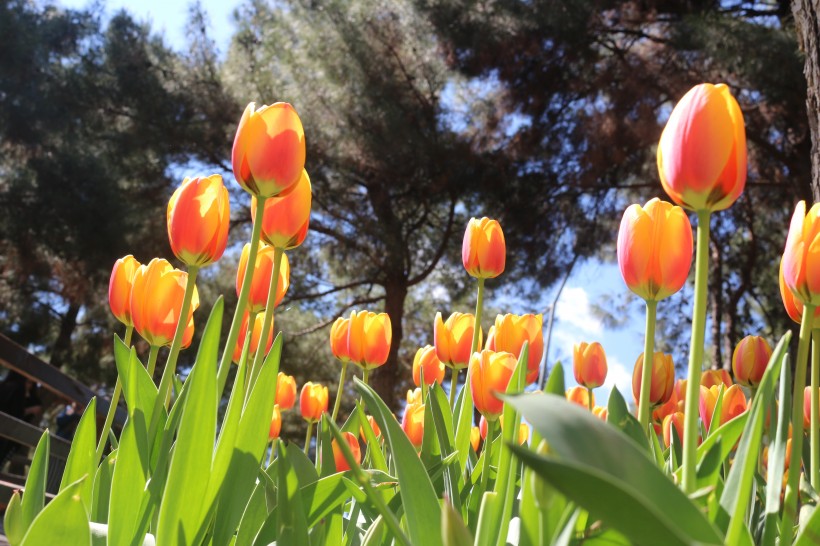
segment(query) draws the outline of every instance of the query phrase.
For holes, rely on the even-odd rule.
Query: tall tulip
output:
[[[220,175],[215,174],[207,177],[186,178],[173,194],[168,204],[166,217],[169,241],[175,256],[188,266],[201,267],[211,264],[221,258],[227,244],[230,215],[229,197]]]
[[[294,407],[296,395],[296,385],[294,377],[279,371],[276,386],[275,403],[283,410],[288,410]]]
[[[315,423],[319,421],[323,413],[327,412],[328,404],[328,391],[327,387],[320,384],[308,381],[303,386],[300,395],[300,409],[302,417],[307,421],[308,425],[305,438],[304,453],[308,454],[312,433],[312,428]]]
[[[538,369],[543,355],[544,345],[542,326],[542,315],[528,314],[522,315],[506,314],[497,316],[492,330],[494,335],[488,335],[487,349],[495,351],[509,352],[519,359],[525,341],[528,345],[528,353],[526,382],[531,383],[537,379],[539,370]]]
[[[306,237],[308,229],[312,198],[311,185],[307,172],[303,170],[299,181],[287,190],[275,197],[268,198],[264,205],[261,237],[264,242],[274,247],[286,250],[298,247]],[[251,206],[252,218],[255,222],[255,206]],[[251,203],[255,205],[256,200],[254,196]]]
[[[494,278],[500,275],[505,270],[506,246],[503,232],[498,221],[484,217],[480,219],[472,218],[468,223],[463,240],[462,251],[462,259],[464,267],[471,276],[481,279]]]
[[[255,103],[250,103],[246,108],[240,121],[233,145],[232,154],[233,173],[238,183],[253,196],[268,197],[277,196],[298,182],[303,171],[305,160],[305,137],[301,121],[295,110],[290,104],[280,102],[270,105],[264,105],[257,109]]]
[[[503,402],[495,396],[495,392],[504,393],[511,378],[517,362],[515,356],[508,352],[496,352],[484,350],[473,354],[470,361],[470,387],[476,409],[490,422],[494,421],[501,415],[503,408]]]
[[[759,385],[772,353],[772,349],[766,340],[759,336],[754,336],[750,335],[743,338],[736,346],[732,358],[732,368],[736,381],[740,384],[751,388],[755,388]]]
[[[437,356],[442,363],[451,369],[450,405],[454,408],[456,387],[458,378],[458,371],[468,366],[473,349],[473,344],[476,336],[480,347],[482,336],[481,327],[477,323],[474,315],[456,312],[450,315],[445,323],[442,319],[441,313],[437,312],[434,324],[434,342]]]
[[[584,342],[573,346],[573,370],[576,382],[580,385],[588,389],[600,387],[605,382],[608,369],[606,357],[603,347],[599,342],[588,343]]]
[[[368,311],[353,312],[351,312],[348,334],[348,354],[352,362],[363,368],[365,375],[365,382],[371,370],[384,364],[387,360],[389,354],[392,338],[392,331],[390,317],[385,313],[376,313]]]
[[[424,431],[424,419],[425,405],[420,403],[413,403],[406,406],[401,425],[402,428],[413,446],[418,450],[421,446],[423,441]]]
[[[131,294],[135,275],[137,270],[141,265],[131,254],[117,260],[114,265],[111,275],[109,285],[109,303],[112,313],[121,322],[129,328],[133,328],[133,322],[131,314]]]
[[[697,416],[694,409],[697,404],[705,336],[708,272],[709,226],[711,213],[728,207],[743,193],[746,177],[746,151],[745,128],[740,108],[725,85],[700,84],[689,91],[674,108],[663,132],[658,146],[657,161],[660,179],[665,190],[676,203],[698,214],[695,292],[688,372],[682,469],[683,491],[691,494],[697,485],[695,471],[696,458]]]
[[[274,248],[267,245],[261,244],[258,248],[250,291],[248,298],[248,311],[252,313],[258,313],[266,309],[274,266]],[[279,305],[287,292],[290,280],[290,271],[287,256],[283,255],[281,266],[278,277],[274,305]],[[239,295],[246,270],[251,249],[249,243],[243,247],[238,266],[236,281],[236,290]]]
[[[650,375],[650,380],[647,398],[648,402],[651,406],[657,406],[666,403],[673,394],[675,379],[674,375],[675,371],[673,360],[671,355],[662,353],[654,353]],[[644,355],[642,354],[637,358],[633,371],[632,381],[633,393],[636,400],[641,398],[642,392],[642,385],[641,378],[643,377]]]
[[[412,370],[414,384],[421,387],[421,382],[422,370],[425,385],[431,385],[437,382],[441,383],[445,374],[445,369],[444,365],[438,358],[434,347],[428,345],[418,349],[414,358]]]
[[[248,351],[249,359],[259,351],[263,321],[263,316],[259,314],[255,315],[253,325],[249,327],[249,316],[246,312],[242,324],[242,328],[233,352],[232,361],[237,364],[239,364],[246,338],[249,330],[251,334],[249,342]],[[267,353],[272,345],[273,341],[273,330],[269,331],[263,352]]]

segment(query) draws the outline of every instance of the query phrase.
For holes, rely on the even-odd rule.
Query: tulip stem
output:
[[[490,468],[490,460],[492,457],[492,449],[496,420],[487,420],[487,434],[485,440],[485,446],[483,455],[484,457],[481,476],[481,493],[486,492],[489,478]]]
[[[695,472],[697,440],[699,436],[697,428],[700,379],[701,379],[707,305],[708,267],[708,257],[710,234],[710,210],[702,210],[697,212],[698,217],[696,259],[695,290],[686,394],[685,399],[682,468],[682,486],[685,493],[693,493],[696,487],[696,476]]]
[[[95,466],[98,465],[104,451],[108,438],[108,434],[111,428],[118,404],[122,389],[122,383],[118,375],[109,405],[108,411],[105,419],[96,450]],[[129,324],[126,328],[125,336],[123,341],[126,346],[130,347],[134,326]]]
[[[646,300],[646,314],[645,341],[641,380],[641,385],[639,405],[639,421],[645,433],[649,436],[650,426],[650,397],[654,356],[654,344],[656,317],[657,301],[651,300]]]
[[[804,395],[809,344],[811,337],[811,328],[816,305],[804,304],[793,383],[793,389],[792,425],[793,429],[791,454],[788,467],[789,471],[783,506],[783,513],[780,527],[781,531],[780,542],[781,546],[788,546],[792,543],[793,537],[792,531],[796,517],[801,459],[803,446],[803,415]]]
[[[248,326],[246,329],[242,352],[240,357],[240,361],[236,364],[241,364],[243,360],[247,360],[250,355],[252,350],[258,351],[259,345],[258,343],[256,348],[251,347],[253,330],[258,312],[249,312],[248,317]],[[250,378],[250,374],[246,372],[244,384],[246,391],[246,396],[249,391]]]
[[[341,401],[348,362],[347,360],[343,360],[340,375],[339,384],[332,414],[331,419],[335,424],[336,420],[340,406]]]
[[[811,393],[810,444],[810,458],[811,464],[810,468],[811,472],[810,483],[816,491],[820,482],[820,428],[820,391],[820,330],[812,330],[812,356],[811,379]]]
[[[283,253],[284,249],[274,247],[273,269],[270,283],[261,333],[259,343],[257,347],[250,376],[249,389],[253,386],[260,371],[261,366],[267,347],[268,333],[273,326],[277,292],[278,292],[278,281]],[[250,260],[247,268],[251,268],[251,264]]]
[[[305,439],[304,450],[304,455],[308,455],[310,443],[311,442],[312,434],[313,422],[308,420],[308,425]]]
[[[593,393],[591,388],[587,387],[587,395],[588,409],[591,413],[593,409]]]
[[[246,307],[251,286],[261,232],[261,228],[264,211],[264,207],[267,197],[257,197],[256,201],[255,220],[252,232],[246,270],[226,343],[224,348],[217,375],[217,391],[220,398],[225,386],[232,358],[232,354],[239,332]]]
[[[149,350],[148,361],[146,367],[148,375],[153,379],[153,375],[155,370],[159,349],[161,347],[157,346],[151,345]]]
[[[451,384],[449,396],[449,400],[451,409],[455,408],[455,402],[456,398],[455,393],[456,393],[459,371],[456,367],[452,367]]]
[[[364,385],[368,385],[368,382],[370,370],[366,369],[368,368],[363,368],[363,377],[362,382],[363,380]]]
[[[479,346],[481,330],[481,318],[483,307],[484,286],[485,278],[478,278],[477,298],[474,329],[471,348],[471,354],[479,350]]]

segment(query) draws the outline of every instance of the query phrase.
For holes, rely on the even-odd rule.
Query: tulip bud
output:
[[[709,388],[713,386],[724,386],[727,388],[731,386],[732,382],[731,378],[726,370],[721,368],[722,369],[712,369],[703,371],[701,378],[701,385]]]
[[[473,426],[471,429],[470,439],[471,445],[474,451],[474,452],[478,453],[482,437],[479,427]]]
[[[599,387],[605,383],[607,372],[607,365],[606,356],[603,348],[600,343],[594,342],[590,344],[583,342],[573,346],[573,369],[576,382],[580,385],[590,389]]]
[[[335,467],[337,472],[343,472],[351,469],[351,468],[341,448],[336,439],[332,439],[332,449],[334,457]],[[361,452],[358,440],[355,435],[349,432],[342,432],[342,435],[349,447],[357,464],[361,464]]]
[[[414,360],[412,369],[414,385],[421,386],[421,376],[423,371],[424,382],[429,386],[437,382],[440,384],[444,380],[445,370],[444,364],[438,358],[434,347],[429,345],[417,350]]]
[[[128,255],[115,262],[110,279],[109,286],[109,303],[112,313],[121,322],[127,326],[133,326],[133,322],[131,314],[131,296],[134,278],[137,270],[141,265],[132,255]]]
[[[260,343],[262,329],[264,325],[264,314],[257,314],[255,318],[248,351],[249,357],[255,355],[258,350]],[[242,323],[232,357],[234,363],[239,364],[248,329],[249,315],[246,311],[243,317]],[[273,342],[273,327],[271,324],[263,354],[267,354]]]
[[[289,410],[295,405],[296,391],[297,391],[294,377],[283,373],[279,371],[277,380],[275,400],[277,405],[283,410]]]
[[[280,194],[298,182],[303,172],[305,160],[305,141],[303,127],[298,115],[290,104],[280,102],[257,109],[254,103],[250,103],[245,110],[238,126],[232,150],[232,163],[234,176],[243,189],[258,197],[270,197]]]
[[[154,258],[149,264],[140,266],[135,272],[131,296],[130,306],[135,329],[151,346],[168,346],[172,343],[176,328],[180,318],[188,274],[173,268],[167,260]],[[193,312],[199,307],[198,291],[194,288],[182,344],[183,348],[190,344],[193,334]]]
[[[330,335],[330,343],[332,352],[336,358],[343,362],[348,362],[350,359],[348,352],[348,338],[350,322],[349,318],[340,317],[336,319],[331,328]]]
[[[272,417],[269,432],[269,440],[273,440],[278,438],[281,431],[281,416],[280,409],[278,405],[274,405]]]
[[[659,301],[679,291],[687,280],[691,264],[693,248],[692,230],[688,217],[681,208],[656,198],[649,201],[644,207],[634,204],[627,208],[620,225],[617,246],[617,253],[620,272],[629,289],[643,299],[649,301]]]
[[[348,334],[348,354],[352,362],[367,370],[381,366],[386,362],[389,354],[392,338],[392,331],[390,317],[385,313],[377,314],[369,311],[351,312]]]
[[[303,386],[300,396],[300,408],[303,418],[309,422],[317,422],[327,410],[328,406],[328,391],[327,387],[311,382],[306,382]]]
[[[381,436],[381,432],[379,427],[375,419],[372,415],[367,415],[367,421],[369,426],[377,439]],[[368,442],[364,431],[363,426],[360,425],[360,436],[363,442]]]
[[[761,381],[772,353],[771,347],[762,337],[750,335],[742,339],[735,348],[732,359],[732,367],[735,378],[739,384],[749,387],[756,387]]]
[[[674,426],[677,432],[679,439],[682,443],[684,431],[684,422],[685,420],[683,412],[675,412],[665,416],[662,423],[663,437],[665,447],[668,448],[671,444],[672,434],[671,427]]]
[[[509,352],[519,359],[524,343],[528,342],[528,353],[526,383],[531,383],[537,379],[544,346],[542,327],[542,315],[527,314],[521,315],[506,314],[497,316],[494,325],[488,334],[487,349],[499,352]]]
[[[594,406],[594,394],[586,388],[581,386],[575,386],[568,389],[565,394],[568,401],[575,403],[581,406],[585,409],[589,409],[590,406]]]
[[[478,278],[495,278],[505,270],[506,246],[503,233],[498,222],[485,217],[480,220],[473,218],[468,223],[462,245],[462,258],[464,266],[469,275]]]
[[[228,193],[219,174],[215,174],[208,177],[186,178],[170,199],[167,209],[167,227],[170,245],[176,257],[188,266],[206,266],[220,259],[226,248],[230,221],[230,209]]]
[[[653,358],[651,374],[651,380],[649,402],[652,406],[660,405],[668,401],[672,394],[674,387],[674,364],[671,355],[655,352]],[[633,394],[636,400],[640,400],[642,374],[644,357],[643,352],[638,358],[634,367],[632,380]]]
[[[820,243],[820,203],[814,204],[807,214],[805,201],[797,203],[791,222],[781,265],[784,281],[796,300],[804,305],[809,304],[815,306],[820,305]]]
[[[657,164],[662,185],[674,202],[690,210],[699,211],[719,211],[727,208],[734,203],[743,191],[746,179],[747,161],[745,130],[743,116],[738,104],[725,85],[700,84],[691,89],[675,106],[663,131],[657,151]]]
[[[503,410],[503,402],[496,397],[494,393],[505,393],[517,362],[516,358],[509,352],[496,352],[485,350],[473,354],[470,360],[470,387],[476,409],[490,421],[496,420]]]
[[[312,197],[310,180],[307,174],[303,169],[299,182],[277,196],[268,198],[265,202],[261,230],[261,239],[271,246],[286,250],[298,247],[306,237],[308,229]],[[252,220],[256,222],[256,197],[253,197],[251,208]]]
[[[475,324],[475,318],[472,314],[454,313],[444,323],[440,312],[437,312],[434,324],[434,336],[436,352],[439,360],[447,366],[458,370],[466,368],[470,360]],[[481,332],[479,332],[479,346],[481,346]]]
[[[413,446],[418,449],[422,446],[424,431],[424,418],[425,404],[412,403],[406,406],[404,415],[402,421],[401,426]]]

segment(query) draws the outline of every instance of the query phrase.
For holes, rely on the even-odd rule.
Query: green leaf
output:
[[[92,492],[92,498],[90,516],[91,521],[99,523],[107,523],[112,481],[117,455],[117,450],[114,450],[105,457],[100,465],[96,470]]]
[[[363,407],[359,400],[356,400],[357,413],[359,416],[359,420],[362,424],[362,428],[367,442],[367,454],[370,458],[372,468],[380,471],[387,472],[388,467],[378,439],[369,424]]]
[[[235,542],[232,546],[251,546],[255,537],[258,534],[268,515],[268,511],[265,498],[265,487],[263,483],[259,483],[254,489],[244,511],[238,528]]]
[[[61,481],[59,490],[61,491],[84,476],[88,477],[83,483],[81,491],[82,500],[86,508],[90,508],[93,484],[93,477],[96,471],[96,396],[89,401],[76,429]]]
[[[120,446],[117,450],[117,455],[111,482],[111,491],[108,511],[109,533],[109,544],[128,545],[141,544],[144,536],[138,536],[138,515],[143,498],[147,475],[147,462],[140,455],[135,432],[134,421],[130,419],[126,422],[120,437]]]
[[[337,473],[314,482],[302,487],[301,494],[303,500],[306,508],[307,520],[307,526],[312,527],[338,507],[345,503],[348,497],[346,488],[342,480],[343,474]]]
[[[286,448],[280,452],[278,468],[278,491],[277,508],[278,518],[277,543],[284,544],[308,544],[308,530],[298,477],[290,462],[297,452],[302,453],[295,444],[288,444]]]
[[[779,388],[779,403],[775,439],[769,444],[767,479],[767,484],[781,484],[783,480],[788,434],[791,418],[790,412],[792,407],[791,393],[791,371],[790,366],[784,365],[781,374]],[[761,544],[765,546],[774,546],[776,542],[777,528],[781,502],[781,487],[766,487],[766,497],[764,513],[764,529]],[[773,400],[769,409],[773,409],[778,404]],[[800,544],[803,533],[799,535],[796,543]],[[815,536],[820,537],[820,529],[815,530]],[[820,518],[816,523],[820,527]]]
[[[43,433],[36,447],[26,480],[21,505],[21,521],[24,528],[28,529],[38,514],[44,509],[45,492],[48,469],[48,460],[50,449],[50,438],[48,428]]]
[[[91,535],[88,516],[83,504],[82,495],[83,481],[90,479],[86,477],[66,487],[37,515],[22,542],[20,546],[41,546],[59,544],[63,544],[75,546],[91,545]]]
[[[437,497],[427,472],[416,454],[415,450],[389,409],[372,389],[357,379],[355,384],[369,410],[378,423],[392,454],[399,483],[399,490],[407,521],[407,527],[411,543],[432,546],[441,545],[441,513]],[[466,442],[465,449],[469,449],[469,428]]]
[[[428,400],[429,409],[432,420],[432,426],[435,431],[440,449],[440,456],[443,461],[455,452],[455,447],[453,441],[453,432],[452,415],[447,397],[441,386],[436,383],[429,389]],[[453,504],[455,511],[460,511],[460,489],[463,485],[461,472],[452,466],[448,465],[444,469],[444,494]]]
[[[445,502],[442,508],[442,528],[443,534],[442,539],[445,546],[473,546],[473,539],[469,531],[463,521],[460,514],[449,502]]]
[[[548,394],[552,394],[560,396],[565,396],[566,391],[563,366],[559,360],[553,367],[548,377],[545,387],[544,392]]]
[[[650,447],[647,441],[647,435],[642,429],[640,423],[629,411],[626,403],[623,397],[617,388],[613,387],[610,393],[607,410],[607,422],[614,425],[621,430],[641,448],[649,452]]]
[[[695,505],[669,480],[644,450],[617,429],[602,422],[587,411],[555,395],[522,395],[508,399],[547,440],[550,452],[547,456],[540,456],[514,445],[514,452],[529,466],[571,500],[576,502],[593,516],[637,543],[650,544],[687,544],[698,541],[704,544],[722,544],[721,537]]]
[[[17,546],[21,543],[27,529],[22,519],[22,514],[21,499],[19,490],[15,490],[6,508],[4,519],[4,531],[8,539],[11,546]]]
[[[211,474],[215,437],[218,399],[216,377],[219,340],[223,306],[220,300],[211,313],[201,341],[196,361],[186,382],[187,398],[183,409],[175,446],[171,458],[164,492],[159,510],[156,538],[158,544],[190,544],[205,525],[207,507],[204,502]]]

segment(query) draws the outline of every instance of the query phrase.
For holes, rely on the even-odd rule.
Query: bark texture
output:
[[[807,112],[811,136],[811,164],[812,168],[811,183],[813,197],[816,202],[820,201],[820,18],[820,0],[793,0],[791,4],[795,22],[795,27],[801,49],[805,57],[804,73],[807,85]]]

